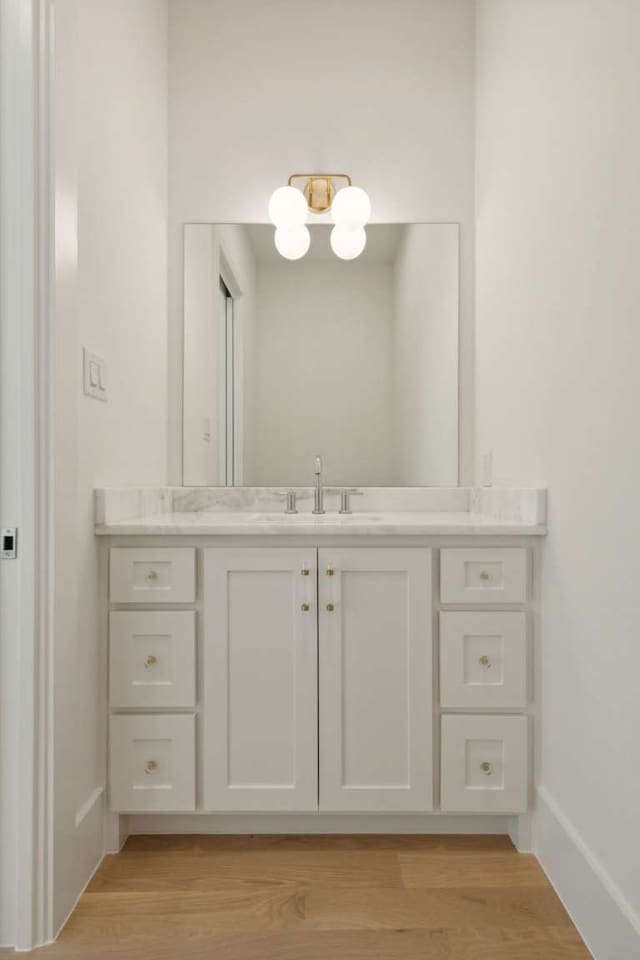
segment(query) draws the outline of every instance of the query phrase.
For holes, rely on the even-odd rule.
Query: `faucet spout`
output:
[[[324,494],[322,482],[322,464],[321,457],[317,456],[315,459],[315,466],[314,471],[315,477],[314,500],[314,504],[313,515],[320,515],[325,513],[323,505],[323,496]]]

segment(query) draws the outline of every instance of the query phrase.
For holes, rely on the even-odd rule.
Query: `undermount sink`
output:
[[[374,514],[357,513],[347,514],[340,514],[336,512],[329,512],[322,514],[304,513],[300,512],[296,514],[276,513],[270,513],[255,515],[252,519],[260,523],[280,523],[284,522],[293,524],[308,523],[352,522],[361,523],[373,523],[380,522],[382,516]]]

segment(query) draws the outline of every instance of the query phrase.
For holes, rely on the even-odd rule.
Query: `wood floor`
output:
[[[33,954],[42,960],[122,958],[128,960],[338,960],[589,960],[590,956],[533,855],[518,855],[506,837],[304,836],[306,837],[131,837],[120,855],[106,857],[56,943]]]

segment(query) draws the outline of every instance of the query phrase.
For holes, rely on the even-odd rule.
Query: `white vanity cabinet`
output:
[[[335,815],[519,815],[528,811],[534,711],[531,680],[533,549],[524,538],[483,543],[483,538],[350,536],[316,539],[308,533],[294,537],[170,537],[117,539],[109,554],[110,797],[110,810],[120,813],[190,813],[221,815],[314,814],[328,830]]]

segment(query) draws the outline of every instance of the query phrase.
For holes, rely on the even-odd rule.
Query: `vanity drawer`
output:
[[[512,708],[525,707],[527,700],[526,675],[526,615],[522,612],[500,612],[474,611],[470,612],[441,612],[440,617],[440,702],[443,707],[464,708]]]
[[[528,718],[523,716],[447,715],[441,718],[441,808],[443,812],[496,813],[524,813],[527,807],[528,733]]]
[[[190,603],[195,601],[195,548],[123,548],[115,547],[110,550],[110,601],[116,603]]]
[[[441,550],[441,569],[440,598],[442,603],[459,604],[474,604],[525,603],[527,599],[527,551],[523,548],[446,548]]]
[[[119,612],[110,613],[110,648],[109,653],[110,705],[115,708],[187,708],[195,706],[196,695],[195,634],[195,611],[180,612]]]
[[[130,812],[143,811],[190,811],[195,809],[195,717],[191,715],[166,715],[162,716],[136,715],[117,715],[110,718],[110,808],[114,811]]]

